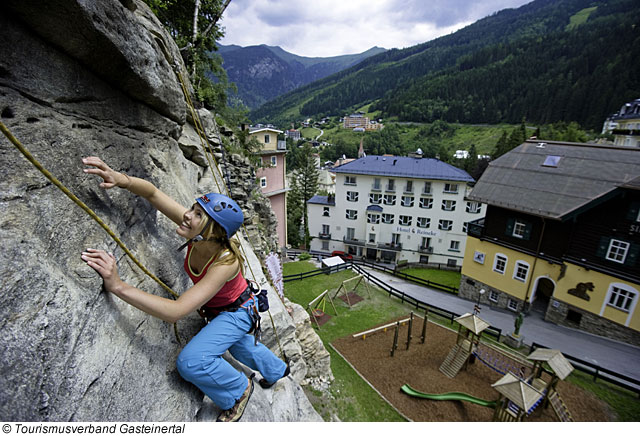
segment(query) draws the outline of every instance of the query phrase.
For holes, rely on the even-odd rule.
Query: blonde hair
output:
[[[239,243],[234,239],[229,239],[225,230],[214,220],[207,216],[206,216],[201,229],[206,229],[201,234],[203,238],[203,241],[215,241],[219,243],[221,247],[220,251],[217,254],[216,259],[212,264],[212,266],[221,265],[228,265],[233,264],[237,259],[240,269],[244,277],[244,258],[241,252]],[[221,256],[225,251],[229,251],[229,255]],[[212,225],[208,225],[210,221]]]

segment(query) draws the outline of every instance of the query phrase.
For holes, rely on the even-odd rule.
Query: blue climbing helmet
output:
[[[230,239],[240,227],[243,224],[244,218],[242,210],[236,202],[227,196],[217,193],[212,192],[204,195],[196,199],[197,202],[213,220],[217,222],[226,232],[228,238]]]

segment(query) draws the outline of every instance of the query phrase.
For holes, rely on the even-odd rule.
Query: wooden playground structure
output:
[[[371,296],[371,292],[368,284],[362,274],[356,276],[343,281],[336,291],[332,296],[330,291],[328,289],[324,291],[310,302],[307,306],[307,312],[309,313],[311,320],[312,318],[319,329],[321,325],[320,319],[329,315],[325,312],[327,300],[333,308],[335,316],[338,316],[338,312],[334,303],[335,297],[343,299],[350,308],[359,301],[361,301],[361,297],[357,295],[356,291],[362,282],[370,298]],[[347,289],[347,284],[350,284],[355,281],[355,284],[351,290]],[[358,297],[356,302],[353,297]],[[353,305],[351,300],[354,300]]]
[[[491,344],[480,341],[480,335],[491,325],[476,314],[468,313],[454,319],[458,326],[456,341],[439,368],[439,372],[452,380],[458,373],[467,369],[468,365],[478,361],[502,376],[490,386],[499,394],[497,399],[484,399],[460,392],[450,392],[431,394],[420,392],[405,384],[400,390],[409,396],[431,400],[452,400],[465,401],[494,409],[491,420],[504,422],[523,421],[535,412],[547,408],[550,404],[557,419],[563,422],[573,421],[571,414],[556,389],[558,382],[565,379],[574,369],[559,350],[537,349],[526,357]],[[409,324],[406,343],[407,351],[411,342],[411,324],[414,320],[413,311],[409,317],[352,335],[353,339],[360,338],[364,340],[374,334],[395,329],[390,354],[392,358],[398,347],[399,326]],[[425,344],[428,312],[425,312],[422,329],[421,343]]]

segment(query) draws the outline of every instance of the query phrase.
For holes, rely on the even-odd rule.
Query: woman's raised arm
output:
[[[159,211],[178,225],[182,223],[183,216],[187,209],[146,180],[130,176],[116,171],[112,169],[98,157],[87,157],[83,159],[83,163],[91,168],[84,169],[84,173],[95,174],[101,177],[104,181],[99,185],[105,189],[109,189],[115,186],[126,189],[133,193],[146,199]]]

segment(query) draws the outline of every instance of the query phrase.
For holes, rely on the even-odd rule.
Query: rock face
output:
[[[180,62],[177,49],[148,8],[140,1],[18,0],[0,4],[0,119],[47,169],[102,218],[146,267],[178,293],[191,286],[182,270],[183,255],[175,250],[182,243],[172,223],[144,201],[121,189],[102,190],[95,177],[83,174],[82,156],[98,155],[115,169],[146,179],[183,204],[189,205],[198,194],[219,190],[202,154],[193,149],[193,132],[179,84],[167,58]],[[218,411],[196,388],[179,377],[174,361],[187,340],[200,329],[202,321],[195,313],[173,326],[154,318],[102,291],[102,279],[79,258],[83,248],[102,248],[115,253],[121,278],[143,290],[165,297],[169,294],[141,271],[85,212],[71,202],[1,135],[0,142],[0,278],[3,300],[0,310],[0,331],[3,351],[0,355],[0,418],[4,421],[189,421],[214,419]],[[295,324],[281,300],[271,297],[271,317],[263,318],[265,343],[281,356],[281,349],[292,361],[292,375],[266,392],[256,387],[243,421],[321,421],[298,385],[307,379],[309,351],[297,340]],[[264,201],[251,193],[251,177],[236,174],[247,170],[240,156],[226,156],[218,146],[216,154],[224,160],[220,177],[243,179],[241,205],[245,211],[250,242],[242,238],[253,279],[268,287],[257,257],[272,249],[273,238],[259,234],[260,227],[269,230],[269,216],[260,210]],[[271,318],[280,341],[275,339]]]

